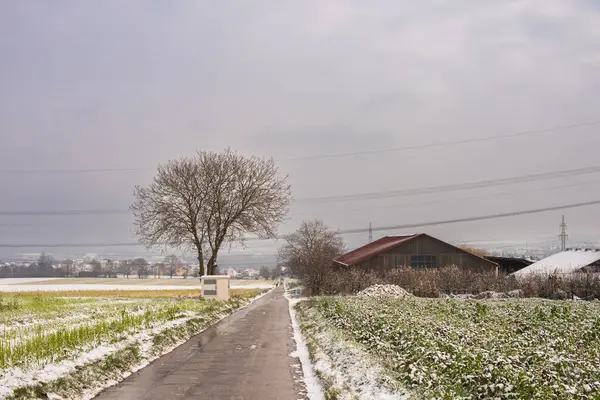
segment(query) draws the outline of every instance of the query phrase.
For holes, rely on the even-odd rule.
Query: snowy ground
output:
[[[7,285],[24,284],[28,284],[32,283],[49,281],[59,279],[57,278],[0,278],[0,285]]]
[[[43,392],[44,398],[89,399],[105,387],[110,386],[159,357],[232,312],[254,300],[261,290],[256,290],[245,297],[227,302],[205,302],[177,297],[158,298],[64,297],[51,294],[45,295],[4,295],[0,301],[0,320],[0,399],[5,399],[16,393],[22,398],[39,398]]]
[[[404,400],[409,398],[407,392],[396,385],[376,359],[372,357],[355,343],[347,339],[335,329],[317,313],[296,305],[308,300],[304,298],[296,298],[294,289],[287,289],[286,294],[290,307],[290,313],[297,349],[292,355],[300,357],[310,400],[317,400],[331,398],[342,400]]]
[[[289,306],[289,312],[292,323],[293,335],[294,340],[296,343],[296,350],[289,356],[294,357],[298,357],[302,366],[303,378],[306,388],[309,400],[324,400],[325,398],[321,384],[318,378],[315,376],[314,367],[311,362],[309,353],[303,336],[301,331],[294,307],[301,299],[295,297],[293,289],[288,289],[288,282],[286,279],[285,295],[288,300]]]
[[[198,279],[191,279],[187,280],[179,279],[173,279],[171,285],[171,280],[153,279],[142,279],[132,278],[128,279],[80,278],[59,279],[39,278],[6,278],[0,280],[0,292],[26,292],[49,291],[81,291],[92,290],[96,291],[131,290],[200,290],[201,286]],[[254,280],[232,280],[230,284],[232,289],[268,289],[274,287],[274,281]]]
[[[297,305],[296,310],[317,373],[332,398],[387,399],[401,398],[408,389],[412,398],[477,399],[489,398],[508,399],[532,398],[549,399],[600,399],[600,302],[553,301],[538,299],[508,300],[469,300],[408,298],[400,299],[357,297],[314,297]]]

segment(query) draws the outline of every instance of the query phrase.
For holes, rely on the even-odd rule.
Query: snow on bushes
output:
[[[402,298],[406,296],[411,296],[408,292],[399,286],[395,285],[382,285],[374,285],[367,288],[361,291],[357,294],[358,296],[371,297],[376,297],[381,296],[385,297]]]
[[[555,302],[543,300],[468,301],[449,299],[424,299],[412,297],[393,299],[382,297],[336,297],[332,298],[316,298],[298,305],[320,312],[326,322],[361,345],[370,354],[380,360],[387,370],[399,383],[428,399],[481,399],[488,398],[511,399],[533,398],[548,399],[600,399],[600,302]]]

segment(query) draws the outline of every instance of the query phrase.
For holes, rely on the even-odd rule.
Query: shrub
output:
[[[339,294],[344,295],[353,294],[375,284],[395,284],[420,297],[438,297],[443,294],[471,294],[476,295],[485,291],[506,292],[521,289],[524,297],[536,297],[549,298],[556,297],[557,292],[564,292],[568,298],[578,297],[584,299],[600,299],[600,275],[592,273],[574,274],[568,277],[561,277],[555,274],[545,275],[534,275],[521,279],[501,274],[497,275],[492,272],[477,272],[453,266],[438,268],[430,268],[416,269],[406,266],[383,271],[368,271],[357,268],[344,268],[332,265],[314,269],[301,280],[306,290],[306,294],[310,296]]]

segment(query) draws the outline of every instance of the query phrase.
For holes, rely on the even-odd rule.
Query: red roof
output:
[[[394,236],[386,236],[364,246],[349,252],[333,260],[344,265],[354,265],[372,257],[376,255],[387,251],[394,248],[404,242],[420,235],[418,234],[412,234],[414,235]]]

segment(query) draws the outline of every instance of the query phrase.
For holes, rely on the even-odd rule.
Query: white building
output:
[[[548,275],[553,274],[565,275],[580,272],[600,272],[600,250],[592,249],[568,249],[568,250],[552,255],[534,263],[514,273],[514,276],[518,278],[534,274]]]

